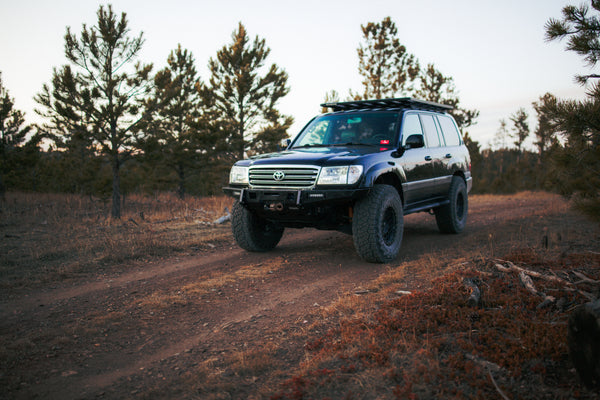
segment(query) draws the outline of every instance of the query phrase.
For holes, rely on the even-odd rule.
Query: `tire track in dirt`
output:
[[[132,271],[113,276],[107,276],[99,277],[96,281],[77,284],[72,287],[47,290],[31,296],[22,297],[17,300],[0,303],[0,319],[16,312],[23,312],[41,306],[47,306],[60,301],[88,295],[95,292],[109,291],[115,288],[123,287],[135,283],[155,279],[169,275],[180,275],[191,269],[201,269],[206,272],[222,272],[225,265],[238,263],[242,260],[246,262],[251,262],[255,259],[261,259],[264,255],[247,253],[239,248],[229,249],[226,253],[214,252],[205,255],[184,257],[179,261],[169,260],[157,263],[148,263],[143,266]],[[303,241],[310,237],[314,236],[314,232],[297,232],[288,240]]]
[[[139,372],[164,359],[178,356],[187,352],[191,349],[201,346],[213,335],[218,332],[224,332],[233,325],[250,322],[254,317],[264,317],[266,312],[284,319],[291,315],[283,310],[282,304],[286,303],[295,302],[302,297],[308,297],[323,290],[337,285],[340,280],[336,277],[332,276],[313,284],[310,288],[304,287],[291,291],[286,292],[284,296],[279,293],[273,293],[269,296],[261,299],[259,303],[232,315],[228,315],[215,322],[217,329],[205,329],[198,333],[187,337],[174,344],[159,348],[156,352],[146,355],[127,364],[122,366],[117,370],[110,371],[103,374],[92,376],[81,381],[81,386],[90,389],[97,389],[112,385],[115,381]],[[219,344],[222,349],[231,338],[221,340]],[[64,398],[62,393],[56,392],[57,398]]]
[[[184,263],[187,267],[164,273],[157,271],[145,274],[146,278],[151,277],[145,285],[154,282],[161,290],[164,285],[184,287],[194,281],[192,275],[204,266],[213,273],[218,266],[224,267],[225,262],[234,264],[234,268],[226,267],[222,274],[232,274],[246,267],[283,261],[282,266],[269,274],[270,280],[266,283],[262,282],[259,292],[246,290],[237,294],[229,302],[217,304],[215,309],[197,313],[194,317],[202,321],[210,320],[209,327],[190,328],[190,332],[179,333],[176,342],[157,343],[157,346],[145,345],[129,354],[101,354],[93,360],[88,360],[89,366],[69,377],[69,386],[64,386],[64,376],[45,381],[45,397],[60,399],[80,397],[83,393],[91,395],[106,387],[111,387],[118,381],[139,373],[165,359],[178,356],[193,348],[206,347],[214,350],[227,348],[231,341],[230,332],[236,333],[236,326],[257,318],[260,322],[254,329],[268,328],[274,320],[296,319],[317,303],[324,304],[332,301],[343,292],[370,281],[388,267],[381,265],[374,265],[361,262],[353,252],[344,251],[351,242],[351,237],[330,232],[300,231],[287,236],[278,249],[268,254],[259,255],[236,251],[231,255],[215,255],[210,257],[211,263],[198,264],[194,270],[191,259]],[[80,300],[84,297],[100,298],[98,291],[105,291],[116,296],[121,289],[134,290],[145,281],[136,279],[136,274],[126,274],[120,279],[121,287],[99,288],[93,285],[86,285],[78,291]],[[68,292],[61,291],[55,300],[59,303]],[[144,296],[152,296],[148,291]],[[71,303],[78,299],[70,299]]]

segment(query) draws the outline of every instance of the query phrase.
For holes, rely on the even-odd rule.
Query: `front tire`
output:
[[[403,212],[402,203],[398,193],[394,187],[387,185],[375,185],[366,197],[358,201],[355,205],[352,226],[353,239],[357,251],[361,258],[368,262],[383,263],[390,262],[396,258],[400,249],[403,233]]]
[[[248,251],[255,252],[265,252],[271,250],[277,246],[284,232],[284,228],[258,216],[236,201],[233,206],[232,215],[232,232],[235,240],[240,247]]]
[[[462,232],[466,224],[468,211],[468,195],[465,182],[460,176],[453,176],[449,192],[449,204],[439,207],[434,210],[437,224],[439,229],[442,233],[454,233],[454,234]]]

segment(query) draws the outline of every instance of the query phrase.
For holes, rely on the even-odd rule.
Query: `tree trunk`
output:
[[[120,219],[121,215],[120,190],[120,163],[118,155],[113,155],[112,163],[113,180],[112,191],[112,209],[111,214],[112,218]]]
[[[178,175],[179,179],[178,196],[181,200],[183,200],[185,196],[185,173],[184,166],[182,165],[178,165],[177,170]]]
[[[6,190],[2,179],[2,175],[0,172],[0,201],[4,201],[5,199],[5,194]]]
[[[589,388],[600,388],[600,299],[581,305],[573,311],[569,319],[568,330],[568,338],[569,350],[572,361],[583,383]]]

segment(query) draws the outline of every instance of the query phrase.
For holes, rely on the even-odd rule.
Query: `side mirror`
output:
[[[291,143],[291,139],[287,138],[288,139],[282,139],[278,147],[278,151],[281,151],[287,149]]]
[[[405,144],[405,149],[421,148],[425,146],[424,142],[423,135],[417,134],[413,134],[408,137]]]

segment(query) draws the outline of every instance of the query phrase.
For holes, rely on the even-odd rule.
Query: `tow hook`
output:
[[[280,212],[284,210],[284,207],[282,203],[273,203],[269,205],[269,210],[274,211]]]

